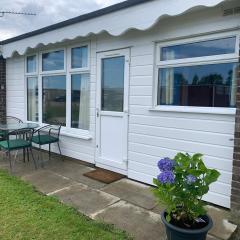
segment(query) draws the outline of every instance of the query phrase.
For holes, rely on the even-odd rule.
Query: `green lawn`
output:
[[[125,233],[115,229],[111,226],[96,222],[80,214],[72,208],[62,204],[55,198],[45,196],[37,192],[33,187],[17,178],[10,175],[4,171],[0,170],[0,239],[7,240],[11,239],[22,240],[38,239],[45,240],[67,240],[92,239],[97,240],[112,239],[129,239]]]

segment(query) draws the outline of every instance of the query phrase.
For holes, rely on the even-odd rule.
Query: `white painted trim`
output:
[[[220,108],[214,107],[199,107],[181,106],[166,106],[160,105],[162,106],[157,106],[154,108],[149,109],[149,111],[170,112],[179,112],[190,113],[209,114],[214,114],[231,115],[235,115],[236,113],[236,108],[226,108],[218,107]]]

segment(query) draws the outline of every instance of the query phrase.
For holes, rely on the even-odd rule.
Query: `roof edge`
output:
[[[101,9],[88,13],[79,16],[60,22],[41,28],[33,31],[29,32],[1,41],[0,40],[0,45],[3,45],[21,40],[27,38],[34,36],[51,31],[65,27],[70,25],[88,20],[95,18],[114,12],[134,6],[140,4],[151,1],[155,1],[153,0],[126,0],[128,1],[121,2]]]

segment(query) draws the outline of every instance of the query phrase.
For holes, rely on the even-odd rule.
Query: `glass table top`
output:
[[[0,130],[5,131],[11,131],[25,129],[27,128],[34,129],[39,127],[39,124],[33,123],[8,123],[6,124],[0,124]]]

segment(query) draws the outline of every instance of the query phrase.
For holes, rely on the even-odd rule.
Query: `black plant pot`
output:
[[[208,224],[204,228],[195,230],[190,230],[181,228],[173,225],[168,222],[167,221],[165,217],[166,216],[166,212],[164,210],[161,214],[161,217],[166,229],[167,239],[170,240],[205,240],[207,235],[208,231],[212,228],[213,224],[211,217],[207,215],[206,214],[203,218]]]

